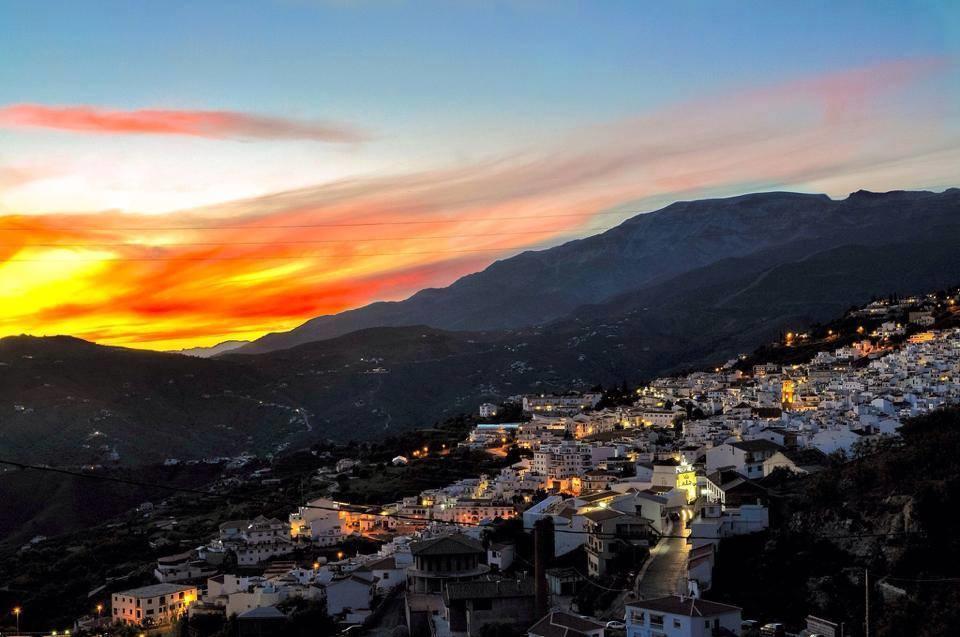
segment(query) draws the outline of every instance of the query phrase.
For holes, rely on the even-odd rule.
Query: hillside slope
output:
[[[70,337],[11,337],[0,339],[0,455],[24,461],[72,464],[111,462],[111,453],[116,449],[121,463],[155,461],[170,457],[196,458],[271,449],[289,433],[304,429],[303,420],[289,409],[259,403],[265,379],[250,367],[177,355],[100,346]]]
[[[872,634],[881,637],[912,635],[920,637],[954,634],[960,615],[960,588],[955,585],[960,556],[960,544],[951,512],[960,504],[960,462],[945,450],[960,447],[960,410],[953,408],[920,417],[903,425],[900,440],[888,442],[875,452],[806,478],[771,477],[764,481],[780,495],[775,513],[783,524],[769,533],[724,540],[719,549],[711,598],[745,605],[745,616],[768,621],[785,621],[798,626],[807,613],[862,628],[864,617],[864,569],[870,568]],[[888,596],[881,593],[883,581],[894,588]]]
[[[936,228],[928,238],[907,243],[831,248],[806,257],[809,245],[765,251],[750,257],[725,260],[597,305],[581,307],[570,316],[536,328],[481,332],[451,332],[424,326],[371,328],[343,336],[261,355],[228,355],[228,360],[253,367],[273,381],[272,390],[305,407],[320,431],[332,438],[371,437],[392,431],[428,425],[444,417],[474,410],[478,403],[527,392],[589,387],[598,383],[638,382],[656,375],[698,366],[712,365],[776,339],[781,330],[797,329],[841,315],[845,309],[879,295],[928,291],[954,285],[960,278],[960,260],[954,247],[960,240],[960,228]]]
[[[951,189],[942,193],[897,191],[889,193],[858,192],[836,202],[826,196],[779,192],[753,194],[736,197],[675,203],[661,210],[637,216],[604,233],[542,251],[530,251],[496,263],[481,272],[461,278],[445,289],[426,289],[401,302],[377,303],[336,315],[318,317],[289,332],[270,334],[234,351],[241,353],[263,353],[337,336],[368,327],[418,325],[453,330],[515,329],[559,319],[583,304],[601,303],[617,296],[729,258],[741,257],[790,245],[808,245],[809,253],[850,243],[879,244],[910,237],[927,226],[955,222],[960,206],[960,189]]]
[[[461,331],[437,328],[433,323],[369,328],[264,354],[229,353],[214,359],[101,347],[71,338],[10,338],[0,340],[0,452],[33,461],[81,464],[108,462],[115,448],[122,462],[141,463],[172,457],[197,458],[249,450],[262,452],[323,439],[367,439],[422,426],[520,393],[639,381],[683,369],[714,364],[774,340],[781,331],[823,322],[878,294],[923,292],[955,285],[960,281],[960,190],[937,195],[926,193],[854,194],[831,216],[831,223],[849,230],[809,239],[810,229],[787,233],[792,239],[660,277],[599,301],[577,305],[558,318],[523,328]],[[741,220],[766,214],[743,203],[762,199],[724,200]],[[744,230],[747,235],[723,239],[731,246],[754,245],[755,230]],[[688,255],[679,234],[668,246]],[[483,297],[482,301],[509,310],[503,299]],[[815,208],[841,203],[813,197]],[[625,284],[612,273],[609,291]],[[587,260],[596,264],[602,249]]]

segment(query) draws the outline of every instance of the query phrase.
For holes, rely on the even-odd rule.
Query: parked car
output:
[[[785,627],[782,623],[772,622],[764,625],[760,630],[761,637],[785,637],[786,634]]]
[[[626,627],[625,623],[620,621],[608,621],[605,626],[606,629],[624,630]]]

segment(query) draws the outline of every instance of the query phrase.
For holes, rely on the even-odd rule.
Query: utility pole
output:
[[[554,557],[554,527],[552,518],[548,517],[537,521],[534,525],[534,569],[535,591],[535,607],[537,616],[542,617],[546,615],[549,602],[545,572],[548,562]]]
[[[865,568],[865,637],[870,637],[870,600],[869,577],[869,570]]]

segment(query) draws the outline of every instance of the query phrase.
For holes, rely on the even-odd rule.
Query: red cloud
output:
[[[912,110],[875,112],[874,106],[892,104],[887,95],[929,71],[929,62],[899,62],[696,101],[639,118],[580,132],[549,146],[499,160],[414,173],[362,177],[160,216],[118,212],[0,217],[0,333],[68,333],[113,344],[177,348],[291,328],[316,315],[334,313],[377,300],[397,300],[425,287],[441,286],[504,255],[599,229],[616,218],[593,213],[644,209],[649,202],[725,194],[782,185],[808,185],[829,178],[835,190],[891,184],[878,170],[896,165],[898,180],[928,179],[931,153],[957,149],[956,135],[942,129],[935,120],[919,126]],[[51,279],[61,267],[73,272],[61,288]],[[33,294],[3,297],[6,289],[26,289]],[[95,269],[69,262],[70,252],[76,258],[91,261]],[[955,166],[950,157],[936,157],[936,165]],[[40,268],[47,258],[56,266]]]
[[[53,107],[35,104],[17,104],[0,108],[0,126],[11,128],[44,128],[67,131],[109,134],[180,135],[214,138],[267,139],[301,139],[338,143],[360,142],[364,136],[348,126],[312,121],[301,121],[226,111],[176,110],[158,110],[150,109],[126,111],[101,109],[88,106]]]

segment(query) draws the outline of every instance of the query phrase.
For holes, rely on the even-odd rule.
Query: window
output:
[[[674,619],[673,622],[673,626],[675,629],[679,629],[681,628],[681,624],[680,620],[676,619]]]
[[[664,620],[664,615],[658,615],[650,614],[650,626],[658,628],[663,628]]]

